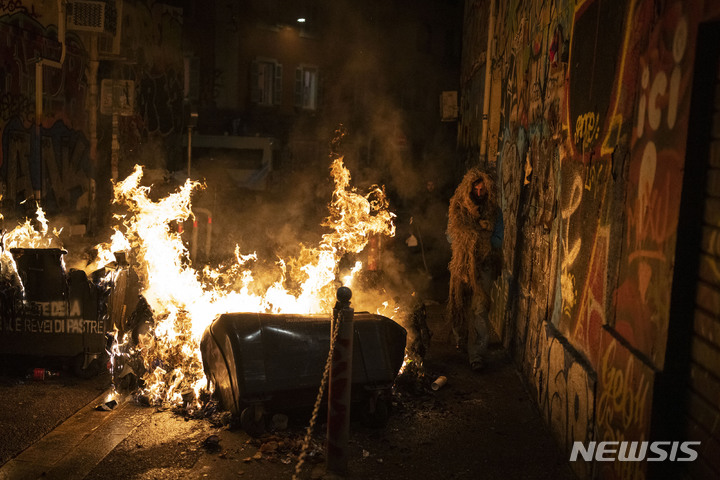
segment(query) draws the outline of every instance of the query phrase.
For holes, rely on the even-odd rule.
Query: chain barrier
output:
[[[326,387],[336,341],[339,329],[340,322],[339,317],[335,322],[333,329],[330,343],[330,347],[323,374],[320,386],[311,417],[302,445],[301,449],[292,479],[293,480],[298,480],[303,466],[314,428],[324,392]],[[343,315],[342,309],[337,315]]]

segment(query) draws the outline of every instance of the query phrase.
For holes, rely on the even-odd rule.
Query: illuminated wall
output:
[[[493,289],[492,323],[512,352],[535,396],[539,407],[560,445],[569,453],[574,441],[649,440],[656,378],[673,359],[666,358],[674,261],[688,130],[697,34],[701,22],[717,19],[717,2],[687,1],[512,1],[495,3],[494,40],[490,50],[490,104],[487,160],[476,155],[474,161],[494,171],[499,179],[504,219],[504,270]],[[490,1],[466,0],[459,144],[470,152],[478,152],[482,130],[482,112]],[[647,478],[646,462],[575,462],[571,465],[581,478]]]

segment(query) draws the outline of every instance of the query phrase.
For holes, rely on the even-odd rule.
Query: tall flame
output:
[[[330,170],[335,186],[329,206],[329,215],[322,224],[331,230],[323,236],[318,246],[313,248],[303,246],[297,258],[278,260],[274,277],[269,280],[256,280],[247,265],[257,259],[255,254],[243,255],[236,246],[235,264],[224,268],[207,267],[200,272],[193,268],[181,235],[170,226],[192,216],[190,196],[201,184],[188,180],[175,192],[157,201],[150,200],[148,187],[140,186],[142,168],[137,166],[132,174],[114,186],[115,202],[127,206],[128,214],[121,217],[125,236],[117,228],[112,247],[107,245],[103,251],[132,250],[133,260],[141,283],[142,293],[154,313],[155,325],[150,340],[138,347],[148,371],[144,378],[147,392],[154,402],[182,402],[182,394],[190,389],[197,393],[205,384],[199,345],[202,333],[218,314],[229,312],[315,313],[331,311],[338,280],[338,264],[345,254],[362,252],[372,235],[394,236],[393,214],[387,210],[388,205],[383,188],[374,186],[365,197],[350,187],[350,174],[343,164],[343,157],[333,159]],[[291,292],[285,286],[289,280],[299,287]],[[351,274],[355,274],[362,268],[357,262]]]

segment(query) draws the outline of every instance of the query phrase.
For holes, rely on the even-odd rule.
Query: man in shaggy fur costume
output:
[[[465,175],[450,201],[447,232],[452,250],[452,256],[448,267],[450,272],[448,311],[453,323],[453,330],[458,350],[463,351],[467,348],[471,368],[476,371],[481,370],[488,343],[488,317],[490,306],[490,291],[496,252],[492,250],[501,246],[501,238],[497,237],[497,223],[501,223],[494,182],[488,174],[475,167],[470,169]]]

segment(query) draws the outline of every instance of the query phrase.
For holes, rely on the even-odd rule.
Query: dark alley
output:
[[[720,0],[365,0],[0,0],[0,399],[0,479],[292,478],[713,479],[720,477]]]

